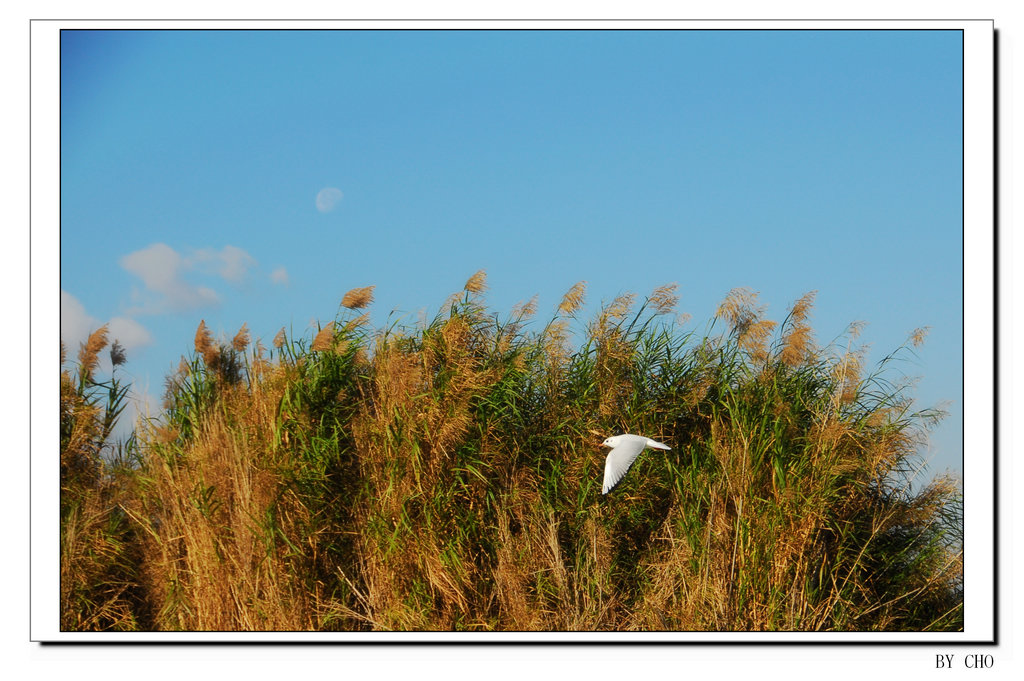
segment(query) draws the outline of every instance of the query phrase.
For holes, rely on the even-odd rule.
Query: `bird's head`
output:
[[[612,436],[604,440],[602,446],[610,447],[614,447],[618,445],[621,439],[621,436]]]

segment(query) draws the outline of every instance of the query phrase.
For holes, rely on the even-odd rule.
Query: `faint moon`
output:
[[[337,204],[341,201],[343,194],[339,189],[332,187],[326,187],[319,191],[316,198],[316,206],[319,212],[324,213],[329,212],[335,208]]]

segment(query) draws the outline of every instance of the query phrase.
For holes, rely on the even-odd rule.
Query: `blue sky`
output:
[[[158,405],[165,374],[189,351],[199,319],[229,338],[244,323],[267,344],[282,325],[308,334],[312,319],[331,320],[346,290],[375,284],[374,323],[383,324],[393,309],[413,323],[422,308],[430,315],[478,269],[487,269],[490,307],[503,312],[537,294],[542,319],[576,281],[587,280],[590,308],[628,290],[642,295],[667,282],[679,283],[680,309],[701,329],[732,287],[752,287],[777,321],[804,292],[818,290],[812,325],[824,343],[862,319],[871,363],[901,344],[915,327],[931,326],[929,339],[905,372],[922,377],[916,392],[922,407],[944,402],[951,413],[931,437],[932,470],[962,470],[962,38],[958,31],[615,31],[63,31],[61,50],[61,335],[73,352],[86,333],[106,321],[128,350],[126,373]]]

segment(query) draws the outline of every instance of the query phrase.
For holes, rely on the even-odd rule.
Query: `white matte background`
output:
[[[6,450],[12,482],[2,503],[11,531],[3,566],[7,592],[3,634],[5,666],[19,678],[29,674],[103,678],[122,673],[160,679],[180,676],[270,678],[298,673],[336,677],[519,678],[528,674],[539,678],[638,675],[686,679],[722,673],[756,675],[758,679],[815,677],[860,678],[869,673],[885,678],[915,677],[930,672],[944,675],[1005,678],[1024,669],[1015,625],[1019,590],[1014,590],[1012,575],[1020,572],[1019,548],[1013,540],[1020,506],[1012,499],[1019,470],[1014,470],[1014,343],[1018,321],[1010,314],[1019,284],[1012,271],[1020,241],[1013,238],[1014,164],[1021,147],[1013,134],[1018,115],[1013,82],[1024,34],[1024,22],[1011,2],[873,2],[845,3],[773,2],[769,11],[762,2],[734,2],[688,7],[678,3],[632,2],[625,6],[603,6],[598,3],[538,2],[496,3],[442,2],[424,3],[398,2],[347,6],[323,2],[233,6],[225,3],[183,1],[178,3],[54,2],[34,6],[18,1],[4,5],[1,23],[5,98],[3,134],[6,222],[8,264],[3,269],[9,322],[2,337],[9,368],[17,380],[3,395],[5,422],[15,436]],[[1001,646],[634,646],[130,646],[42,646],[29,642],[29,428],[28,295],[29,197],[29,19],[66,19],[359,18],[449,18],[828,19],[994,19],[999,35],[1000,58],[1001,338],[1001,511],[1000,526]],[[984,462],[964,462],[968,497],[966,537],[986,533],[985,500],[973,494],[972,470],[984,473]],[[965,432],[969,438],[972,419],[985,421],[985,412],[971,414],[971,390],[989,391],[984,365],[974,372],[967,363]],[[33,295],[56,301],[58,263],[33,271]],[[972,300],[987,294],[984,281],[973,280],[967,271],[965,327],[972,328]],[[991,573],[968,545],[967,589]],[[56,404],[56,379],[50,388],[33,372],[33,403]],[[988,671],[964,670],[963,656],[974,653],[993,654],[996,666]],[[955,672],[934,670],[937,653],[955,654]],[[50,307],[40,305],[31,320],[35,334],[53,336],[39,318]],[[55,200],[48,214],[39,209],[31,215],[35,224],[56,224]],[[46,356],[45,338],[33,338],[33,363]],[[38,241],[45,228],[37,233],[33,248],[57,253],[56,242]],[[976,614],[968,596],[968,635],[985,613]],[[987,134],[971,123],[969,101],[964,121],[967,134]],[[31,443],[36,456],[48,446],[41,435]],[[55,529],[47,546],[40,547],[57,556]],[[984,179],[973,174],[969,155],[965,183]],[[984,237],[975,243],[980,261],[986,258]],[[967,186],[965,209],[977,198]],[[965,346],[987,340],[966,336]],[[970,248],[964,254],[969,267],[974,257]],[[971,98],[969,75],[964,98]],[[56,92],[36,92],[54,99]]]

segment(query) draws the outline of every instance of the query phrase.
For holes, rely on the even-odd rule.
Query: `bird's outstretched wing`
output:
[[[647,445],[646,438],[632,436],[636,439],[626,439],[612,449],[607,456],[606,461],[602,494],[607,494],[619,483],[637,457]]]

